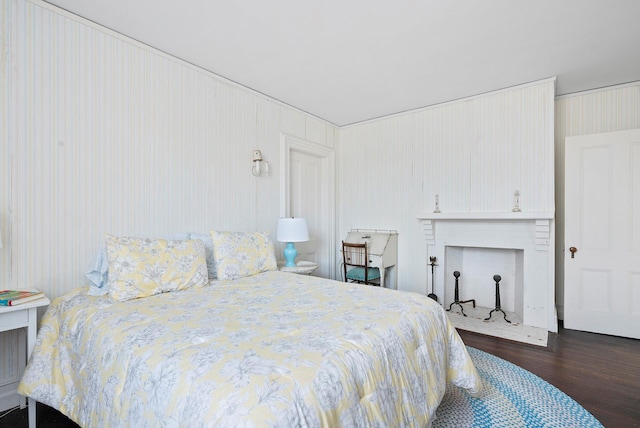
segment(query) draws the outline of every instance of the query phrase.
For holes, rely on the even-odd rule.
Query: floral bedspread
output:
[[[462,342],[440,306],[426,296],[275,271],[231,281],[213,281],[206,287],[166,293],[124,302],[114,302],[107,296],[89,296],[85,287],[54,300],[43,318],[36,345],[18,391],[57,409],[84,427],[259,427],[358,427],[363,426],[428,427],[444,394],[447,380],[475,394],[481,390],[481,381]]]

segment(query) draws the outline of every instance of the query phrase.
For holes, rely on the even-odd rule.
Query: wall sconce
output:
[[[264,161],[260,150],[253,150],[253,155],[252,162],[253,160],[252,174],[256,177],[263,175],[268,175],[269,171],[269,165],[267,161]]]

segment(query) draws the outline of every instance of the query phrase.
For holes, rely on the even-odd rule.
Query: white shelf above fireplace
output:
[[[547,219],[554,219],[554,212],[443,212],[439,213],[427,212],[416,215],[418,220],[524,220]]]

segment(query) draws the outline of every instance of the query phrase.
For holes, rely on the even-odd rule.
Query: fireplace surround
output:
[[[553,213],[532,213],[514,212],[510,213],[428,213],[417,216],[422,224],[427,246],[428,257],[436,256],[438,265],[435,271],[433,289],[441,305],[447,308],[454,299],[455,271],[460,271],[460,300],[475,299],[479,305],[493,310],[495,294],[494,273],[501,276],[500,288],[503,309],[515,313],[523,325],[543,329],[549,332],[557,332],[557,317],[555,305],[554,256],[553,235]]]

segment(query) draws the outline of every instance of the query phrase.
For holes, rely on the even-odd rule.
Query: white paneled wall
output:
[[[640,128],[640,81],[635,83],[586,92],[560,97],[555,101],[555,139],[556,161],[556,205],[557,209],[556,248],[556,299],[558,306],[559,318],[563,319],[564,293],[564,198],[565,194],[564,187],[565,137],[617,131]]]
[[[3,286],[42,288],[51,298],[85,283],[83,273],[107,233],[149,236],[160,236],[187,231],[206,232],[212,228],[231,230],[265,230],[273,233],[279,213],[278,152],[281,131],[332,147],[336,143],[337,129],[330,124],[54,8],[48,5],[17,0],[2,0],[3,89],[2,144],[2,234],[6,236],[2,262]],[[251,173],[251,150],[260,149],[272,167],[269,177],[254,178]]]
[[[520,207],[527,212],[554,212],[554,159],[553,138],[554,78],[543,81],[348,127],[340,129],[340,138],[339,222],[341,237],[352,228],[394,229],[399,231],[398,285],[400,289],[425,293],[427,268],[425,239],[420,222],[416,218],[419,212],[433,212],[435,197],[438,193],[441,212],[472,213],[510,212],[513,207],[515,189],[520,191]]]

